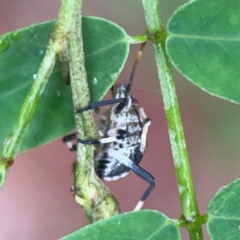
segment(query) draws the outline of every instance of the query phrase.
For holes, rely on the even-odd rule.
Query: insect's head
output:
[[[112,89],[112,94],[114,99],[121,99],[124,101],[120,103],[119,103],[115,110],[115,113],[119,113],[120,112],[125,108],[129,108],[131,105],[131,96],[129,91],[128,90],[128,84],[116,84]]]
[[[129,93],[128,88],[128,84],[117,84],[113,86],[111,90],[112,90],[112,91],[113,98],[117,98],[115,99],[122,98],[128,98]]]

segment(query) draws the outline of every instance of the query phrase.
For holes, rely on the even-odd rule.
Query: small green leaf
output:
[[[207,223],[207,228],[212,240],[218,239],[216,240],[239,240],[240,238],[240,178],[234,182],[231,183],[225,187],[222,188],[214,197],[210,202],[208,208],[208,215],[209,215]]]
[[[34,78],[45,52],[50,33],[55,23],[53,21],[21,29],[5,35],[0,40],[0,103],[1,107],[0,116],[0,127],[1,131],[0,138],[0,142],[3,142],[12,129],[18,115],[21,106]],[[120,27],[113,23],[103,19],[90,17],[85,17],[83,20],[83,34],[86,68],[88,76],[92,101],[100,100],[110,88],[119,75],[124,65],[128,55],[129,49],[128,37],[125,31]],[[70,85],[65,85],[61,74],[59,62],[57,63],[48,84],[38,105],[32,121],[24,138],[21,148],[22,151],[38,146],[51,141],[65,134],[75,127]]]
[[[216,1],[202,0],[191,1],[178,9],[169,21],[168,26],[169,36],[167,40],[167,50],[174,65],[186,78],[202,89],[213,95],[238,103],[240,103],[240,83],[239,79],[240,73],[240,13],[239,15],[240,4],[240,0],[220,0]]]
[[[120,240],[124,239],[133,240],[142,240],[146,239],[157,240],[161,239],[174,240],[180,240],[180,233],[178,227],[174,223],[174,222],[161,213],[156,211],[144,210],[145,211],[131,212],[115,216],[105,220],[103,220],[87,226],[61,239],[64,240],[77,240],[81,239],[88,240]]]

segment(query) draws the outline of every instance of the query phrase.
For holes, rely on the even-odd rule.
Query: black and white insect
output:
[[[77,142],[84,144],[92,144],[96,145],[96,149],[94,163],[95,172],[101,179],[109,181],[115,180],[127,176],[131,170],[132,171],[150,184],[150,185],[144,193],[134,210],[139,210],[148,196],[155,186],[154,177],[144,169],[139,166],[139,164],[144,154],[147,142],[146,140],[149,124],[150,126],[151,120],[146,115],[142,107],[139,108],[138,101],[131,96],[131,89],[137,64],[141,57],[143,48],[145,44],[142,44],[140,50],[137,55],[133,68],[130,79],[128,84],[117,84],[112,87],[112,91],[113,99],[97,102],[93,102],[87,107],[77,110],[76,113],[80,113],[91,109],[95,109],[100,119],[99,130],[100,139],[88,140],[77,139]],[[64,137],[63,140],[70,149],[72,151],[76,151],[76,144],[71,143],[71,140],[76,139],[76,133]],[[102,115],[98,107],[109,105],[112,106]]]

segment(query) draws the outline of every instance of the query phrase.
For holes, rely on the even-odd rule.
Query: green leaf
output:
[[[30,88],[32,82],[43,57],[48,41],[49,35],[55,23],[54,21],[32,26],[4,35],[0,40],[0,70],[1,74],[0,81],[0,103],[1,107],[0,116],[0,127],[1,131],[0,138],[1,143],[11,131],[19,112],[20,108],[25,97]],[[89,17],[83,18],[83,35],[86,66],[89,81],[91,97],[92,101],[100,100],[110,88],[119,75],[124,65],[128,55],[129,49],[128,37],[125,31],[115,24],[104,19]],[[22,151],[44,144],[62,136],[75,127],[70,85],[65,84],[62,78],[59,62],[57,63],[41,99],[40,100],[31,123],[25,136],[21,148]]]
[[[174,222],[161,213],[156,211],[144,210],[145,211],[131,212],[115,216],[108,219],[97,222],[81,229],[61,239],[64,240],[80,240],[78,239],[91,240],[120,240],[124,239],[133,240],[146,239],[157,240],[161,239],[174,240],[180,240],[180,233],[178,227],[174,223]]]
[[[238,103],[240,103],[240,83],[239,79],[240,73],[240,13],[239,15],[240,4],[240,0],[220,0],[216,1],[202,0],[191,1],[177,10],[169,21],[168,26],[169,36],[167,40],[167,50],[174,65],[187,79],[205,91],[213,95]]]
[[[208,208],[208,215],[209,215],[207,224],[207,228],[212,240],[218,239],[216,240],[239,240],[240,238],[240,179],[239,179],[231,183],[225,187],[222,188],[214,197],[210,202]]]

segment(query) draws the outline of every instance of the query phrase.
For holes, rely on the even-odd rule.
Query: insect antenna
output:
[[[130,94],[130,93],[132,86],[135,73],[135,72],[137,68],[138,63],[141,58],[142,54],[142,51],[146,43],[147,42],[145,42],[141,44],[140,49],[137,54],[133,67],[130,78],[127,89],[128,94]]]
[[[147,42],[145,42],[141,44],[140,49],[137,54],[133,67],[130,78],[128,85],[127,83],[126,92],[126,97],[124,101],[118,105],[116,109],[115,110],[116,113],[120,113],[123,109],[126,105],[127,107],[128,101],[129,96],[130,98],[130,92],[132,87],[134,76],[138,63],[141,58],[142,54],[142,51],[146,43]]]

